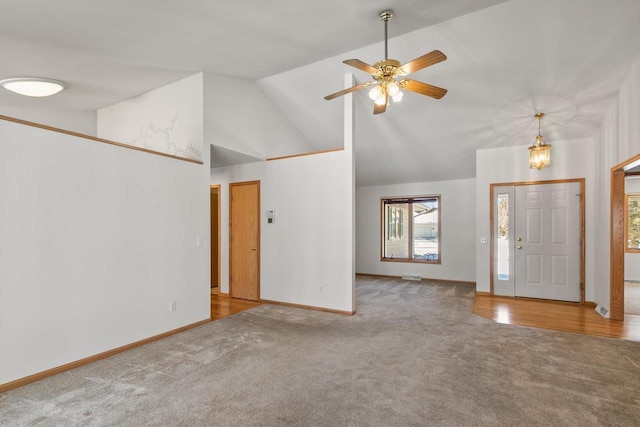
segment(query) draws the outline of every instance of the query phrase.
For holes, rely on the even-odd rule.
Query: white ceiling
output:
[[[544,110],[543,133],[547,142],[594,136],[627,71],[640,52],[640,2],[636,0],[510,0],[348,0],[304,1],[300,0],[219,2],[58,0],[54,2],[10,0],[0,4],[0,78],[31,75],[60,79],[68,83],[68,90],[48,99],[30,99],[0,90],[0,106],[92,110],[119,102],[199,71],[206,71],[256,80],[317,150],[341,145],[342,101],[323,101],[322,96],[342,89],[344,74],[351,71],[360,82],[369,76],[340,62],[355,57],[371,64],[383,56],[383,27],[376,17],[380,9],[393,8],[396,14],[389,24],[389,56],[405,62],[437,48],[444,52],[449,60],[413,74],[413,78],[447,88],[449,92],[441,101],[409,93],[400,104],[390,105],[386,113],[375,117],[365,91],[357,94],[356,141],[356,170],[358,186],[475,177],[475,149],[532,143],[536,133],[535,112]]]

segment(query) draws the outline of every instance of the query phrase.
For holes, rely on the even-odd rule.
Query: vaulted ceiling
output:
[[[29,99],[0,90],[0,106],[93,110],[122,101],[200,71],[237,76],[257,81],[279,108],[316,149],[334,148],[342,144],[342,101],[324,101],[323,96],[343,88],[344,74],[352,72],[358,81],[369,81],[369,76],[340,62],[355,57],[371,64],[384,56],[383,27],[376,16],[381,9],[394,8],[395,15],[389,24],[389,56],[404,62],[435,49],[443,50],[449,60],[417,72],[413,78],[447,88],[450,92],[440,101],[408,92],[401,103],[390,105],[385,114],[372,116],[372,104],[364,90],[356,94],[356,184],[365,185],[475,177],[475,149],[532,144],[537,131],[534,113],[544,111],[543,134],[548,142],[594,136],[626,73],[640,53],[640,1],[618,0],[614,3],[597,0],[404,0],[298,1],[186,2],[163,0],[140,2],[113,0],[108,2],[11,0],[2,3],[0,17],[0,78],[29,75],[62,79],[70,85],[66,91],[48,99]]]

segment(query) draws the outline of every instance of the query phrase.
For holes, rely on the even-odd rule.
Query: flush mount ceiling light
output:
[[[388,58],[388,40],[387,23],[393,15],[393,10],[385,10],[379,13],[379,19],[384,22],[385,32],[385,59],[376,62],[373,66],[357,59],[350,59],[342,62],[372,75],[373,81],[361,83],[350,88],[325,96],[327,101],[349,93],[373,86],[369,93],[369,97],[374,101],[374,114],[384,113],[391,98],[395,102],[399,102],[403,95],[401,89],[403,89],[438,99],[442,98],[448,91],[445,89],[418,81],[404,78],[407,75],[448,59],[441,51],[435,50],[402,65],[398,60]]]
[[[63,90],[65,86],[63,82],[56,80],[44,78],[29,78],[23,77],[21,78],[13,78],[2,80],[0,81],[0,85],[7,90],[26,96],[37,97],[44,97],[53,95]]]
[[[538,119],[538,133],[536,140],[533,145],[529,147],[529,167],[533,169],[534,168],[539,170],[550,165],[550,151],[551,145],[544,144],[543,138],[540,131],[540,126],[541,118],[544,117],[544,113],[537,113],[534,117]]]

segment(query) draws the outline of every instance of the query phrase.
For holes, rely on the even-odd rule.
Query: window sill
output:
[[[441,264],[441,260],[421,260],[415,259],[393,258],[381,258],[380,262],[394,262],[407,263],[428,264]]]

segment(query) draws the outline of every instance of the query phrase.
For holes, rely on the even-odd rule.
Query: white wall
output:
[[[593,139],[552,142],[551,166],[540,171],[528,168],[528,153],[527,146],[517,146],[476,151],[476,237],[475,241],[476,253],[476,291],[490,292],[490,184],[585,178],[586,194],[586,222],[585,297],[587,301],[594,301],[597,288],[609,285],[594,280],[594,271],[599,267],[601,260],[597,258],[595,253],[597,232],[602,226],[593,213],[602,202],[597,195],[597,174],[594,167],[596,163],[596,144]],[[480,243],[482,237],[488,239],[486,244]]]
[[[14,380],[205,319],[209,318],[209,267],[208,166],[195,164],[12,123],[0,121],[0,344],[0,384]],[[177,301],[177,311],[169,312],[169,301]],[[196,247],[196,237],[204,238],[204,247]]]
[[[350,154],[346,151],[335,152],[215,169],[211,170],[211,183],[221,185],[221,292],[229,292],[229,254],[228,239],[229,183],[260,180],[261,198],[260,298],[270,300],[348,311],[352,310],[352,285],[353,275],[351,237],[352,224],[351,215],[353,194],[348,184]],[[277,210],[277,216],[274,224],[266,224],[265,210]]]
[[[475,281],[475,223],[470,219],[475,207],[475,179],[460,180],[364,187],[357,187],[356,192],[357,237],[356,256],[356,272],[361,273],[396,276],[409,275],[418,275],[424,278],[465,281]],[[404,262],[381,262],[380,257],[380,229],[381,225],[380,212],[380,198],[392,196],[435,195],[441,194],[441,264],[408,263]]]
[[[640,281],[640,253],[625,253],[625,273],[624,278],[627,280],[631,280]],[[625,193],[640,193],[640,177],[634,177],[627,177],[625,181]]]
[[[203,74],[199,73],[136,97],[102,109],[97,110],[97,131],[98,137],[168,154],[196,160],[203,160]]]
[[[596,256],[598,260],[598,267],[595,272],[595,282],[604,285],[596,288],[596,302],[609,309],[610,299],[610,228],[610,178],[611,168],[640,153],[640,99],[640,56],[638,56],[628,75],[622,84],[618,94],[603,122],[598,139],[599,152],[596,167],[600,185],[598,195],[602,203],[598,205],[596,213],[597,222],[600,226],[594,238],[603,243],[596,247]]]
[[[0,106],[0,115],[3,115],[50,126],[91,136],[97,136],[97,120],[96,111],[72,110],[66,110],[46,108]]]
[[[204,74],[205,123],[205,141],[210,144],[232,150],[261,159],[304,153],[315,150],[304,137],[280,111],[259,86],[254,81],[209,73]]]

